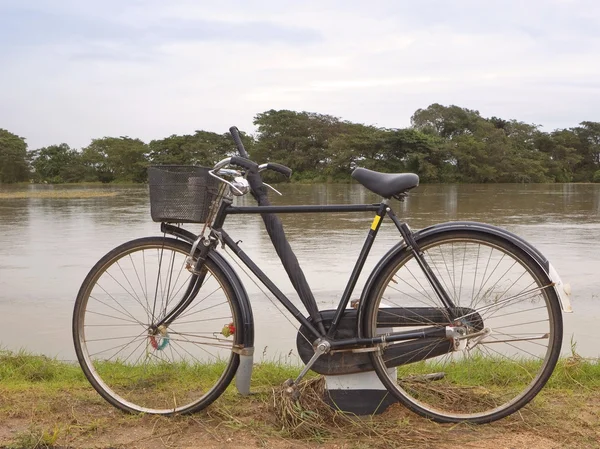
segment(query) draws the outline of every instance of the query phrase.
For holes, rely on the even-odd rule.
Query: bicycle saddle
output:
[[[352,173],[352,177],[354,178],[365,187],[373,192],[378,194],[385,198],[389,198],[400,194],[419,185],[419,179],[418,175],[411,173],[394,174],[392,173],[382,173],[358,167]]]

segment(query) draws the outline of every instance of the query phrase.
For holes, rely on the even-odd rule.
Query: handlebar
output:
[[[233,156],[229,158],[229,164],[238,166],[247,170],[250,172],[258,172],[259,165],[254,162],[246,158],[238,156]]]
[[[258,165],[252,161],[238,156],[233,156],[224,159],[220,161],[213,167],[212,171],[216,172],[230,165],[235,165],[241,168],[243,168],[249,171],[253,171],[258,172]]]
[[[261,164],[259,167],[259,172],[266,170],[272,170],[281,174],[287,177],[288,179],[291,178],[292,172],[292,170],[288,167],[281,164],[270,162],[265,164]]]
[[[246,170],[251,173],[259,173],[265,170],[271,170],[281,174],[290,179],[293,171],[290,168],[278,163],[270,162],[259,165],[250,159],[241,139],[240,133],[237,127],[231,126],[229,130],[236,145],[240,156],[234,156],[224,159],[215,165],[213,170],[216,171],[228,165],[235,165]]]
[[[291,177],[292,171],[291,169],[281,164],[273,163],[266,163],[259,166],[254,161],[237,156],[226,158],[218,162],[213,168],[213,172],[220,172],[226,174],[240,175],[235,170],[230,173],[225,173],[226,169],[223,168],[232,165],[236,165],[249,171],[261,172],[265,170],[273,170],[289,178]]]

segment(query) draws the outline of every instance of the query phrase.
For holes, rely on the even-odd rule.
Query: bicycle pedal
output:
[[[292,387],[287,387],[285,391],[285,395],[291,399],[293,401],[298,401],[300,398],[300,392],[298,388],[294,386]]]

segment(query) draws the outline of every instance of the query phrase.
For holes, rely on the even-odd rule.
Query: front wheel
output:
[[[226,388],[236,372],[240,356],[232,351],[234,345],[240,343],[242,321],[236,296],[224,273],[209,258],[206,262],[207,273],[200,289],[193,302],[169,325],[156,328],[155,324],[176,306],[194,275],[186,269],[186,259],[191,250],[189,243],[162,237],[151,237],[131,241],[116,248],[101,259],[92,269],[84,281],[76,300],[73,319],[73,332],[76,354],[85,375],[93,386],[108,402],[125,411],[158,414],[190,413],[202,409],[215,400]]]
[[[438,325],[456,331],[452,340],[429,338],[406,343],[390,344],[370,356],[377,374],[390,393],[411,410],[439,422],[459,422],[486,423],[508,416],[532,400],[549,378],[559,357],[562,338],[562,318],[558,299],[550,279],[533,259],[509,241],[483,233],[467,230],[451,231],[420,239],[418,243],[428,264],[455,306],[451,312],[443,306],[410,250],[404,249],[388,264],[368,294],[363,329],[366,337]],[[403,351],[402,344],[411,351]]]

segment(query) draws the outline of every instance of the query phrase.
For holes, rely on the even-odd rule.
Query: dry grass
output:
[[[26,448],[49,447],[150,447],[221,447],[231,445],[248,449],[258,447],[337,447],[341,448],[394,447],[402,446],[407,448],[430,447],[450,448],[458,445],[469,448],[506,447],[550,448],[555,447],[591,448],[600,446],[600,391],[574,393],[545,390],[534,403],[513,416],[495,423],[481,426],[459,425],[440,425],[421,418],[396,403],[381,415],[360,417],[334,410],[323,401],[323,380],[316,378],[300,383],[301,398],[297,403],[283,393],[283,387],[270,388],[244,399],[231,390],[205,410],[194,415],[169,418],[124,414],[107,404],[89,387],[46,389],[33,387],[18,391],[10,391],[0,388],[0,446]]]
[[[395,416],[392,421],[388,421],[389,417],[395,415],[393,411],[380,416],[359,416],[336,409],[334,405],[330,405],[326,400],[325,382],[323,376],[303,381],[298,385],[299,399],[295,400],[287,392],[284,385],[273,388],[272,407],[268,410],[287,437],[296,440],[325,442],[346,441],[369,443],[367,447],[393,447],[398,439],[400,433],[405,446],[418,442],[420,444],[427,441],[429,432],[410,425],[410,420]],[[402,414],[406,411],[401,409]]]

